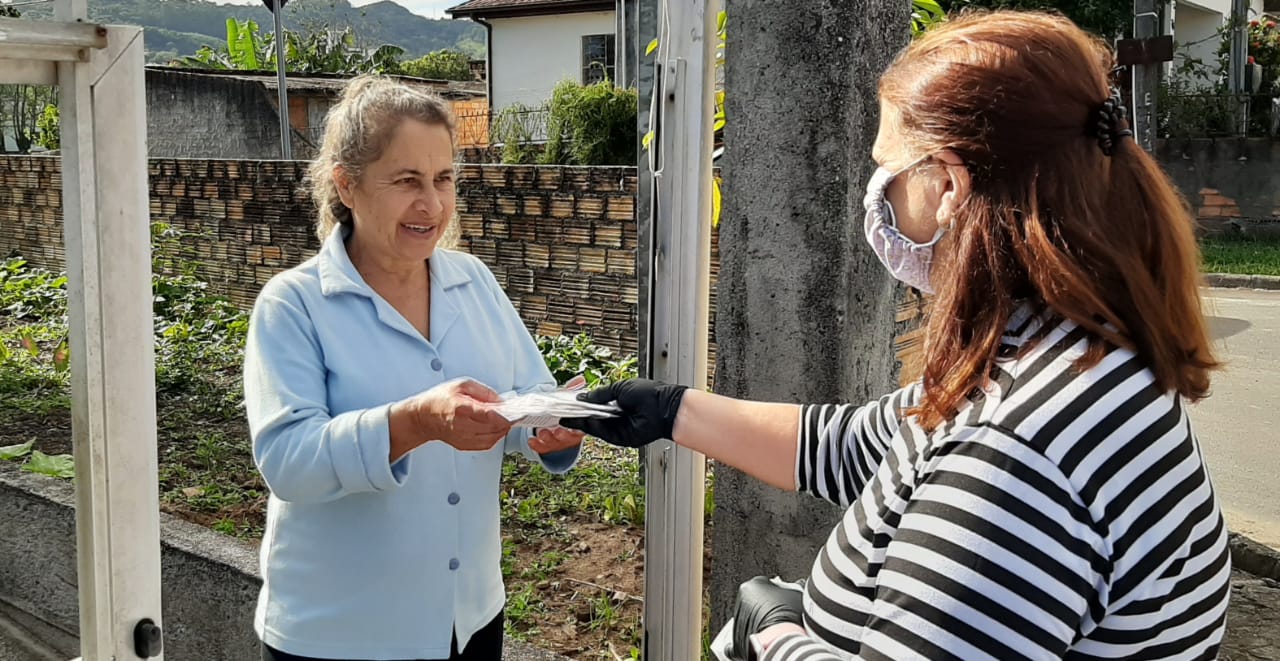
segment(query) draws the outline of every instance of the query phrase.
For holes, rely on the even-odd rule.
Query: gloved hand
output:
[[[784,623],[803,624],[803,593],[796,589],[780,586],[763,576],[757,576],[740,585],[735,605],[732,646],[728,651],[731,658],[747,661],[755,661],[756,657],[748,638],[771,626]]]
[[[644,379],[632,379],[619,382],[578,395],[578,400],[600,404],[615,403],[623,412],[616,418],[562,418],[559,425],[567,428],[579,430],[618,446],[638,448],[660,439],[670,439],[681,400],[688,387]]]

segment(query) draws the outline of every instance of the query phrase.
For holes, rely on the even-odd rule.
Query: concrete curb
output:
[[[78,600],[75,581],[74,491],[71,482],[20,472],[16,463],[0,461],[0,536],[0,615],[21,624],[67,659],[78,653]],[[161,522],[165,651],[171,658],[216,661],[241,661],[259,658],[258,640],[251,627],[260,581],[256,546],[162,513]],[[508,661],[567,661],[565,657],[507,638],[503,657]]]
[[[1229,545],[1233,567],[1249,573],[1259,577],[1280,581],[1280,551],[1254,541],[1238,533],[1229,533]]]
[[[1280,290],[1280,276],[1210,273],[1204,275],[1206,286],[1220,288],[1236,288],[1270,290]]]

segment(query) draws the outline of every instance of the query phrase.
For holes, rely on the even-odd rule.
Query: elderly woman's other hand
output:
[[[539,454],[544,455],[573,448],[581,444],[585,435],[583,432],[559,427],[538,429],[535,436],[529,439],[529,447]]]

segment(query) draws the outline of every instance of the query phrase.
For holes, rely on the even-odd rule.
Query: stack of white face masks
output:
[[[557,426],[561,418],[604,418],[615,417],[622,412],[615,404],[596,404],[577,400],[577,389],[548,392],[537,392],[510,396],[494,409],[516,427],[526,427],[541,428]]]

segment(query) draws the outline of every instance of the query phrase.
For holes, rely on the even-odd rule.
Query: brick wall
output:
[[[459,247],[484,260],[534,331],[545,336],[589,332],[600,344],[633,352],[637,344],[636,224],[633,210],[637,185],[635,168],[580,168],[466,165],[461,167],[458,205]]]
[[[587,332],[603,345],[625,353],[635,353],[637,342],[634,201],[637,183],[634,168],[581,168],[465,165],[460,168],[458,208],[460,246],[488,263],[521,313],[531,331],[547,334]],[[306,162],[152,159],[150,165],[151,221],[167,223],[186,234],[176,255],[171,246],[162,249],[163,256],[187,258],[198,265],[198,273],[239,305],[250,306],[260,288],[274,273],[304,260],[317,250],[310,199],[300,186]],[[0,156],[0,256],[19,252],[34,265],[54,269],[64,268],[59,159],[50,157]]]

